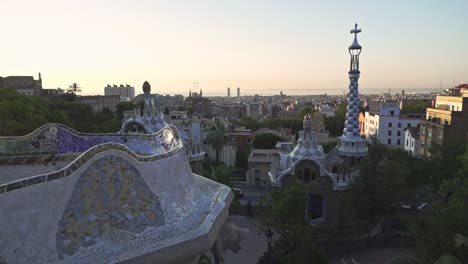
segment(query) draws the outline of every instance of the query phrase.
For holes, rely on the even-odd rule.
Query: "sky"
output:
[[[348,88],[349,53],[347,49],[354,38],[350,32],[356,21],[363,32],[357,36],[363,49],[360,60],[360,89],[368,92],[390,89],[395,92],[404,89],[435,89],[452,87],[460,83],[468,83],[468,1],[412,0],[375,1],[251,0],[169,0],[165,1],[149,0],[0,0],[0,40],[0,76],[21,75],[37,76],[41,71],[44,88],[65,88],[75,81],[81,86],[84,94],[103,94],[106,84],[131,84],[138,94],[144,81],[150,81],[154,93],[187,95],[196,81],[205,95],[225,95],[228,86],[233,94],[239,86],[242,94],[277,94],[281,91],[292,94],[340,93]]]

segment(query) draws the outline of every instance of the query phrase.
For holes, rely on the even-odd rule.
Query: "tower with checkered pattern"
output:
[[[348,49],[351,56],[349,75],[350,82],[347,103],[347,112],[342,136],[338,138],[337,148],[340,155],[351,157],[361,157],[366,155],[368,150],[367,145],[367,141],[360,136],[359,127],[359,103],[358,80],[360,76],[359,65],[359,56],[362,49],[357,40],[357,34],[361,32],[356,23],[355,28],[350,31],[350,33],[354,34],[354,40]]]

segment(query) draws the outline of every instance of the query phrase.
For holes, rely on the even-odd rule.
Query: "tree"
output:
[[[248,159],[251,152],[251,147],[249,146],[247,146],[243,148],[238,148],[236,151],[236,167],[247,169],[248,167]]]
[[[121,102],[116,105],[116,109],[115,113],[118,119],[121,120],[123,119],[123,112],[126,111],[130,110],[134,110],[136,107],[135,103],[131,102]]]
[[[468,202],[468,179],[456,178],[445,182],[440,191],[453,193],[448,200],[434,203],[423,213],[411,221],[410,228],[410,232],[416,237],[417,255],[421,259],[420,263],[432,263],[439,259],[440,263],[449,258],[458,259],[460,264],[468,262],[468,247],[466,241],[468,234]]]
[[[317,111],[311,107],[307,107],[305,108],[298,113],[297,118],[300,120],[302,120],[306,114],[310,114],[312,115]]]
[[[274,149],[277,142],[280,142],[285,140],[281,137],[277,135],[270,133],[260,133],[262,134],[257,134],[254,138],[252,143],[252,147],[256,149]]]
[[[0,129],[0,135],[9,136],[16,136],[28,134],[40,126],[46,124],[51,117],[47,102],[46,100],[40,97],[27,96],[20,94],[14,90],[10,89],[0,89],[0,118],[1,122]]]
[[[356,217],[360,219],[366,219],[385,216],[391,214],[396,213],[399,206],[402,202],[414,200],[416,196],[416,191],[418,187],[428,184],[429,180],[425,174],[427,161],[416,158],[401,150],[387,148],[379,143],[369,145],[368,155],[360,162],[360,176],[356,179],[349,192],[349,200],[350,204],[349,208],[354,208]]]
[[[212,165],[208,168],[210,169],[205,169],[203,175],[208,178],[219,183],[229,186],[231,185],[231,172],[227,166],[225,164],[219,163],[220,164]]]
[[[405,105],[404,105],[401,111],[402,114],[423,114],[425,113],[427,108],[430,107],[431,107],[431,102],[430,102],[423,100],[413,100],[408,102],[411,102]]]
[[[207,135],[207,141],[216,151],[216,162],[219,162],[219,153],[222,148],[223,148],[226,141],[225,135],[226,131],[224,124],[219,121],[215,121],[209,128]]]
[[[317,240],[314,234],[313,229],[309,224],[305,216],[305,200],[306,194],[303,185],[291,185],[278,189],[274,189],[271,193],[271,200],[268,201],[265,206],[261,206],[260,216],[261,230],[266,231],[273,230],[275,234],[274,242],[270,251],[265,253],[258,261],[259,264],[280,263],[296,263],[300,264],[313,263],[328,263],[327,258],[316,242]]]
[[[68,94],[72,94],[76,95],[77,93],[82,91],[82,89],[77,83],[73,83],[68,87],[67,92]]]
[[[346,113],[346,103],[342,102],[344,103],[339,104],[336,108],[335,116],[333,117],[326,117],[325,120],[325,125],[326,129],[330,132],[330,136],[341,136],[343,132]]]
[[[63,111],[68,115],[69,119],[73,124],[73,128],[81,132],[93,132],[94,126],[95,115],[90,105],[77,102],[65,102]]]

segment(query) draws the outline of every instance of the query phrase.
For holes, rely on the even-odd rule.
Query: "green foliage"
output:
[[[16,91],[8,89],[0,89],[0,135],[9,136],[28,134],[38,127],[47,123],[50,117],[50,114],[47,102],[43,99],[39,97],[26,96],[18,93]]]
[[[331,137],[332,136],[341,136],[343,132],[346,113],[346,103],[342,102],[344,103],[339,104],[336,109],[336,115],[333,117],[326,117],[325,120],[325,126],[328,131],[329,131]]]
[[[426,110],[426,108],[431,107],[431,102],[427,102],[423,100],[416,100],[414,101],[410,101],[412,102],[406,105],[405,105],[401,111],[402,114],[424,114]]]
[[[278,189],[273,189],[271,193],[271,206],[265,211],[264,216],[267,218],[263,220],[267,226],[270,226],[284,234],[290,232],[299,227],[307,225],[305,218],[305,191],[303,185],[293,185]]]
[[[449,191],[452,193],[447,202],[435,202],[426,211],[411,222],[410,229],[417,241],[417,253],[426,263],[434,261],[442,255],[451,255],[461,260],[465,263],[468,261],[468,245],[462,241],[468,236],[468,180],[457,176],[457,178],[445,181],[441,188],[442,191]]]
[[[248,168],[248,159],[251,152],[251,147],[249,146],[247,146],[243,148],[238,148],[236,151],[236,167],[246,169]]]
[[[207,141],[216,151],[216,162],[219,162],[219,152],[223,147],[226,141],[226,136],[225,138],[226,130],[224,124],[219,121],[217,121],[211,125],[208,130],[207,137]]]
[[[266,206],[262,206],[260,219],[263,230],[275,230],[275,239],[270,253],[274,263],[328,263],[327,257],[316,243],[316,238],[313,234],[312,229],[305,217],[305,191],[302,185],[292,185],[279,189],[274,189],[271,193],[271,199]],[[258,263],[270,263],[268,254],[266,254],[258,260]]]
[[[51,123],[60,123],[82,132],[110,132],[114,133],[118,131],[121,125],[120,121],[116,119],[110,110],[105,108],[101,113],[94,113],[90,105],[74,101],[74,96],[68,94],[47,99],[40,97],[22,95],[13,90],[4,89],[0,89],[0,118],[1,122],[0,129],[0,135],[11,136],[16,136],[28,134],[44,124]]]
[[[219,164],[208,166],[210,167],[204,168],[203,175],[208,178],[219,183],[229,186],[231,185],[231,173],[230,169],[224,164],[220,163]]]
[[[465,160],[462,155],[465,150],[465,146],[460,144],[456,145],[446,145],[442,146],[438,145],[432,145],[430,149],[431,156],[428,160],[427,166],[428,168],[426,177],[429,177],[434,190],[438,190],[444,179],[449,179],[453,178],[460,173],[464,165],[461,163]]]
[[[429,179],[425,176],[428,161],[418,159],[401,150],[387,148],[381,144],[369,145],[369,150],[368,155],[360,162],[360,176],[353,185],[349,192],[350,198],[349,203],[355,207],[355,214],[360,219],[366,219],[383,216],[395,213],[399,205],[402,201],[406,201],[414,199],[418,187],[429,183]]]
[[[134,110],[136,107],[135,103],[131,102],[121,102],[116,105],[116,109],[115,113],[117,117],[118,120],[122,120],[123,118],[123,112],[126,111],[130,110]]]
[[[280,142],[285,140],[281,137],[277,135],[269,133],[262,133],[256,135],[252,143],[252,147],[255,149],[274,149],[277,142]]]
[[[330,142],[323,144],[322,143],[322,147],[325,153],[327,153],[331,151],[332,149],[336,147],[337,143],[336,141],[330,141]]]
[[[307,107],[305,108],[298,113],[297,119],[302,120],[306,114],[309,114],[314,115],[312,114],[316,112],[316,110],[311,107]]]
[[[82,91],[82,88],[78,85],[80,84],[74,83],[73,83],[68,87],[67,92],[69,94],[71,94],[76,95],[77,93]]]
[[[211,262],[206,256],[202,255],[199,260],[198,263],[199,264],[211,264]]]

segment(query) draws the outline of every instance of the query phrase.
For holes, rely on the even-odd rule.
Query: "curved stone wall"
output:
[[[61,128],[83,146],[90,147],[65,167],[57,171],[40,175],[36,175],[0,185],[0,256],[8,263],[113,263],[122,261],[180,263],[181,259],[199,256],[200,252],[210,251],[221,225],[226,221],[232,196],[229,188],[192,173],[176,130],[168,127],[153,135],[91,134],[76,133],[59,125],[49,125],[40,128],[30,135],[16,138],[0,138],[4,158],[20,153],[30,153],[29,157],[46,153],[53,155],[65,154],[80,150],[78,146],[62,149],[58,141],[44,152],[33,152],[37,141],[42,147],[51,134],[50,127],[57,127],[56,138],[65,139],[57,133]],[[12,144],[5,144],[8,140],[19,147],[18,152],[8,151]],[[123,137],[127,137],[125,144],[112,141]],[[141,139],[140,144],[127,144],[136,139]],[[156,148],[150,148],[142,143],[155,144]]]
[[[174,247],[181,243],[203,238],[207,242],[200,246],[205,251],[211,248],[214,238],[207,239],[208,232],[220,228],[213,226],[217,219],[227,217],[227,207],[232,197],[229,188],[191,173],[185,154],[181,151],[161,159],[142,161],[136,159],[127,152],[115,148],[97,153],[66,177],[62,177],[40,184],[36,184],[0,194],[0,209],[3,213],[0,219],[0,237],[5,238],[0,240],[0,255],[9,263],[68,263],[72,262],[87,263],[113,263],[151,254],[157,257],[159,250]],[[173,257],[176,263],[178,257],[195,255],[203,251],[185,252],[191,248],[183,247]]]

